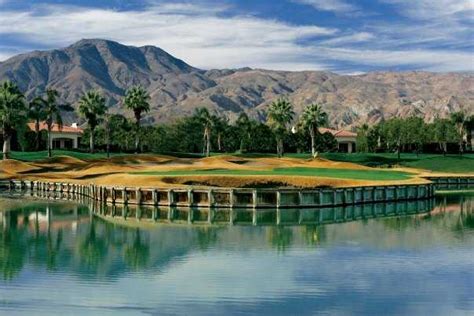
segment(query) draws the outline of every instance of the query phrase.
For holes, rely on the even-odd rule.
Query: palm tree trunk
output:
[[[52,143],[51,134],[51,126],[48,126],[48,143],[47,147],[48,151],[48,158],[51,158],[52,156],[52,148],[51,148],[52,146],[51,141]]]
[[[90,131],[90,153],[94,153],[94,131],[92,128]]]
[[[135,144],[135,153],[138,154],[140,146],[140,134],[139,136],[140,128],[140,119],[137,118],[136,123],[136,127]]]
[[[312,157],[314,158],[316,154],[315,139],[315,131],[312,127],[310,130],[311,143],[311,147]]]
[[[36,151],[39,151],[40,145],[40,135],[39,124],[39,120],[36,120],[35,123],[35,130],[36,138],[35,143],[36,141],[35,147]]]
[[[4,133],[3,150],[3,160],[9,159],[11,139],[11,135],[7,134],[4,129]]]
[[[208,129],[207,128],[205,133],[206,135],[206,157],[209,157],[210,155],[210,145],[211,147],[210,140],[211,140],[210,137],[210,130]]]
[[[221,133],[218,133],[218,139],[217,137],[218,147],[218,151],[221,152],[222,150],[221,137]]]
[[[111,128],[107,127],[106,134],[106,146],[107,158],[110,158],[110,129]]]
[[[283,155],[283,139],[281,138],[280,137],[277,141],[277,153],[279,158],[281,158]]]

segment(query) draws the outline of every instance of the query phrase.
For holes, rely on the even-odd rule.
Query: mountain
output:
[[[191,114],[197,106],[205,106],[233,120],[243,111],[255,118],[263,120],[268,104],[279,97],[289,98],[298,114],[307,103],[320,102],[329,114],[331,124],[335,127],[353,127],[362,123],[375,123],[386,117],[418,115],[429,121],[436,116],[447,116],[451,112],[463,109],[469,113],[474,113],[474,75],[469,73],[379,72],[350,76],[321,71],[308,71],[294,72],[244,68],[240,69],[222,69],[204,70],[193,67],[156,47],[150,46],[139,47],[127,46],[112,41],[92,39],[80,41],[66,48],[49,51],[39,51],[18,55],[0,63],[0,81],[8,79],[17,82],[28,98],[41,94],[49,86],[61,92],[63,101],[75,105],[85,90],[100,89],[106,95],[112,112],[122,112],[121,100],[127,88],[136,85],[143,85],[150,93],[152,109],[146,118],[148,122],[173,120],[177,117]]]

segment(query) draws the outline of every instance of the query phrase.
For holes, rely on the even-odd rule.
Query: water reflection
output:
[[[50,282],[60,287],[59,281],[73,288],[83,289],[77,295],[90,299],[90,295],[83,286],[93,284],[101,288],[100,295],[119,301],[124,299],[123,294],[134,290],[141,294],[133,304],[128,299],[121,303],[132,309],[147,306],[153,314],[157,305],[167,305],[170,313],[189,313],[193,306],[203,307],[200,300],[222,312],[226,311],[216,307],[218,302],[226,301],[228,311],[244,311],[263,312],[257,306],[273,306],[269,311],[281,314],[272,302],[279,300],[288,303],[306,302],[302,306],[314,307],[314,299],[323,305],[335,303],[321,299],[344,289],[353,293],[362,293],[364,288],[381,278],[366,269],[371,265],[373,270],[388,269],[399,278],[405,273],[397,266],[415,262],[429,274],[458,272],[465,277],[452,282],[459,282],[457,289],[463,292],[474,287],[471,283],[473,274],[465,269],[473,264],[474,226],[474,200],[472,196],[442,196],[434,200],[310,210],[209,210],[170,208],[101,207],[96,204],[87,205],[74,202],[44,201],[21,197],[0,199],[0,266],[1,272],[0,293],[4,300],[0,305],[1,310],[14,303],[20,292],[26,301],[38,294],[33,289]],[[378,284],[379,295],[387,294],[377,304],[387,304],[390,294],[386,284]],[[472,299],[464,298],[460,308],[464,311],[472,308]],[[439,271],[431,266],[430,262],[443,266],[449,270]],[[360,307],[363,312],[383,312],[383,308],[370,310]],[[55,293],[51,298],[65,299],[63,293]],[[254,300],[260,304],[247,306],[248,300]],[[60,305],[63,311],[71,312],[70,307]],[[169,286],[179,287],[183,292],[172,290]],[[246,279],[247,285],[238,280],[239,276]],[[411,286],[409,277],[403,288]],[[82,308],[92,302],[85,299]],[[206,288],[211,285],[215,287],[215,292]],[[159,278],[161,283],[149,283]],[[251,293],[238,292],[246,288]],[[265,287],[269,281],[274,288]]]

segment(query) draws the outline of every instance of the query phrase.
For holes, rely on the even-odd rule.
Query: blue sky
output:
[[[32,50],[65,47],[83,38],[102,38],[114,40],[130,45],[156,45],[194,66],[207,69],[245,67],[291,70],[326,70],[342,73],[355,73],[383,70],[474,71],[474,0],[240,0],[171,1],[167,0],[45,0],[0,0],[0,60],[4,60],[13,55]]]

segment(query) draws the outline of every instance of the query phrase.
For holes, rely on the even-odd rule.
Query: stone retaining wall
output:
[[[340,206],[367,203],[386,202],[405,200],[427,199],[433,197],[435,192],[435,184],[406,185],[390,186],[372,186],[345,188],[299,189],[284,188],[266,189],[232,188],[225,189],[221,188],[195,189],[178,188],[174,189],[156,188],[135,188],[72,184],[57,182],[23,181],[14,181],[0,182],[0,187],[12,190],[28,190],[32,192],[52,192],[67,195],[86,197],[107,205],[132,205],[202,207],[239,208],[303,208]]]

